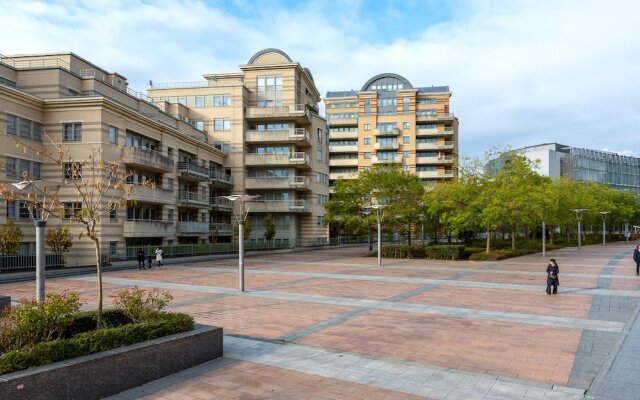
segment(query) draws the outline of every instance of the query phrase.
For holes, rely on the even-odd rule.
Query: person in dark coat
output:
[[[140,270],[146,269],[145,268],[145,254],[143,249],[139,249],[141,250],[138,250],[137,255],[138,266]]]
[[[634,251],[633,255],[633,259],[636,263],[636,275],[639,275],[640,271],[640,245],[637,245],[635,250]]]
[[[557,294],[557,288],[559,284],[559,280],[558,276],[559,272],[559,267],[556,262],[556,260],[552,258],[549,263],[546,270],[547,274],[547,284],[546,291],[548,295]],[[551,291],[553,286],[553,292]]]

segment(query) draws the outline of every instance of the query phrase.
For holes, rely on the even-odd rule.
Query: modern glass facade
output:
[[[640,193],[640,158],[602,151],[571,147],[569,150],[569,157],[564,157],[561,161],[561,172],[562,176],[570,177],[572,180],[589,181],[605,184],[616,189],[633,190]]]

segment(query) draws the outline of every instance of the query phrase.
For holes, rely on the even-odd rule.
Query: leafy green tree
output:
[[[252,231],[252,226],[251,219],[247,218],[244,222],[243,227],[244,227],[243,232],[245,241],[249,238]],[[233,238],[234,242],[238,242],[239,240],[239,233],[237,221],[234,227],[234,233]]]
[[[0,228],[0,254],[17,254],[19,250],[21,242],[22,242],[23,234],[19,226],[15,225],[12,220],[7,220]]]
[[[265,240],[270,241],[274,239],[275,237],[276,231],[276,227],[274,222],[273,215],[270,213],[266,214],[266,215],[264,219],[265,231],[264,236]]]
[[[54,253],[64,253],[69,251],[73,244],[72,240],[72,236],[69,229],[67,225],[63,225],[53,229],[49,229],[46,234],[45,241],[46,245],[49,246]]]

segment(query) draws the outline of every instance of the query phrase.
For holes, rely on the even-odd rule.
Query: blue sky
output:
[[[449,85],[452,92],[451,109],[460,119],[460,154],[475,157],[497,144],[515,147],[551,142],[640,156],[640,22],[640,2],[629,0],[434,0],[376,1],[318,0],[313,2],[252,0],[181,0],[149,1],[127,0],[64,1],[0,0],[0,54],[72,51],[107,70],[116,71],[127,77],[131,88],[144,92],[147,82],[198,81],[204,73],[235,72],[259,49],[277,47],[311,70],[321,94],[331,90],[359,89],[369,78],[385,71],[404,75],[414,86]]]

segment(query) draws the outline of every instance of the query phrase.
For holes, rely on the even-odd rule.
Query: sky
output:
[[[293,60],[310,69],[322,96],[328,91],[359,90],[366,81],[379,73],[395,73],[407,78],[415,87],[448,85],[452,92],[451,109],[459,119],[459,155],[476,157],[495,146],[521,147],[549,142],[640,156],[640,1],[632,0],[361,0],[324,0],[304,1],[282,0],[182,0],[150,1],[128,0],[56,1],[0,0],[0,55],[51,52],[73,52],[103,68],[126,76],[132,89],[145,93],[148,83],[201,81],[206,73],[235,72],[259,50],[275,47],[287,53]]]

